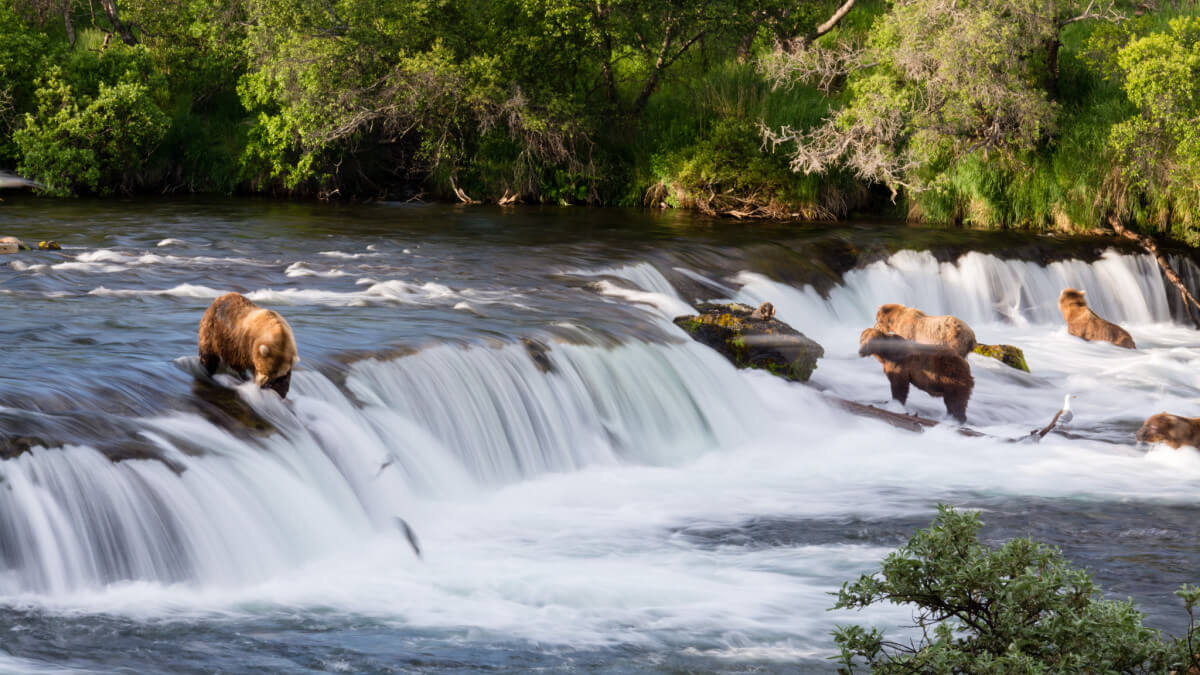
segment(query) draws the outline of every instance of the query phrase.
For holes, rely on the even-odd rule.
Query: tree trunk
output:
[[[825,22],[821,24],[812,32],[802,38],[802,44],[809,44],[830,31],[838,24],[855,5],[856,0],[846,0]]]
[[[1061,42],[1057,37],[1048,42],[1046,55],[1047,61],[1047,77],[1045,87],[1051,101],[1057,99],[1058,91],[1059,67],[1059,53],[1061,46]]]
[[[103,7],[115,31],[125,43],[132,46],[139,43],[130,30],[128,26],[121,22],[116,4],[116,0],[100,0]]]
[[[72,4],[72,0],[63,0],[62,8],[64,24],[69,46],[73,48],[76,41],[76,34],[73,21],[71,14]]]
[[[1118,221],[1114,218],[1110,218],[1110,226],[1118,235],[1137,242],[1149,253],[1153,256],[1167,279],[1177,290],[1180,294],[1185,310],[1195,326],[1200,329],[1200,319],[1197,314],[1200,310],[1200,301],[1187,289],[1186,285],[1162,252],[1158,248],[1154,240],[1149,237],[1132,232],[1127,229]]]
[[[611,61],[612,55],[611,37],[606,31],[603,41],[604,56],[602,60],[602,76],[607,98],[610,104],[615,106],[617,102],[617,93],[615,83],[615,78]]]

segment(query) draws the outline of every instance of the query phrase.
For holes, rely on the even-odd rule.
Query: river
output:
[[[1185,321],[1152,259],[1112,241],[927,230],[885,224],[787,226],[716,221],[685,214],[601,209],[299,204],[257,200],[55,201],[8,197],[0,206],[0,235],[57,240],[64,248],[0,257],[0,431],[10,454],[0,469],[0,671],[290,672],[831,671],[832,627],[858,621],[902,634],[912,617],[903,606],[831,613],[831,592],[877,565],[945,503],[981,511],[988,544],[1028,535],[1053,545],[1093,574],[1110,598],[1132,597],[1152,625],[1178,635],[1188,620],[1173,590],[1200,578],[1200,452],[1136,446],[1132,434],[1147,416],[1164,410],[1193,416],[1200,391],[1200,334]],[[965,318],[983,342],[1022,346],[1031,374],[974,355],[969,425],[987,436],[961,437],[950,423],[918,435],[843,412],[827,403],[826,393],[899,411],[876,361],[857,357],[857,336],[886,301]],[[231,289],[283,314],[296,332],[301,357],[286,401],[221,373],[214,382],[198,376],[195,331],[208,303]],[[774,303],[778,317],[823,344],[826,353],[808,386],[734,368],[669,322],[700,298]],[[1055,301],[1065,286],[1085,289],[1092,308],[1132,332],[1136,352],[1068,336]],[[1071,438],[1053,433],[1039,444],[1009,442],[1048,422],[1067,393],[1075,394]],[[948,421],[941,401],[914,390],[906,410]],[[416,557],[396,519],[410,523],[424,554]]]

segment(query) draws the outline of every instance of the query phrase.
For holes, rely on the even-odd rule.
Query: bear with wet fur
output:
[[[966,322],[956,317],[947,315],[937,316],[930,316],[917,309],[898,304],[882,304],[877,311],[875,328],[883,333],[896,335],[904,339],[927,345],[941,345],[964,358],[975,349],[977,344],[974,332]]]
[[[1176,449],[1186,445],[1200,449],[1200,418],[1189,418],[1163,412],[1149,417],[1134,436],[1139,442],[1154,443],[1162,442]]]
[[[238,293],[228,293],[217,298],[206,311],[200,323],[198,344],[201,363],[210,376],[223,361],[229,369],[240,373],[251,372],[258,387],[274,389],[282,398],[288,393],[292,368],[299,359],[293,333],[285,319],[274,311],[261,308]]]
[[[1067,287],[1061,292],[1058,303],[1060,311],[1065,319],[1070,334],[1088,341],[1106,341],[1123,348],[1137,349],[1130,334],[1123,328],[1100,317],[1089,308],[1084,297],[1086,292]]]
[[[965,423],[967,405],[974,386],[974,381],[966,359],[945,346],[923,344],[885,333],[876,328],[867,328],[860,336],[860,357],[873,356],[880,362],[891,386],[892,396],[902,404],[906,403],[910,384],[932,396],[943,398],[948,413],[961,423]]]

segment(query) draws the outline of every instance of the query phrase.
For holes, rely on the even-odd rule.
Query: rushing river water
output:
[[[64,249],[0,257],[0,435],[12,456],[0,465],[0,670],[261,671],[826,671],[837,623],[863,622],[903,631],[912,618],[906,608],[831,613],[832,593],[931,521],[939,501],[982,511],[990,544],[1025,534],[1058,546],[1116,598],[1132,597],[1154,626],[1179,634],[1187,622],[1173,589],[1200,580],[1200,452],[1138,447],[1132,433],[1151,413],[1200,414],[1200,333],[1184,321],[1152,258],[1101,241],[922,231],[884,225],[805,228],[704,221],[688,215],[603,210],[301,205],[256,201],[80,202],[13,199],[0,204],[0,235],[59,240]],[[1024,347],[1032,374],[974,355],[969,424],[987,437],[960,437],[949,424],[917,435],[830,407],[824,392],[899,411],[876,361],[857,357],[857,337],[883,302],[899,302],[970,321],[981,341]],[[286,402],[222,375],[197,379],[196,328],[209,302],[231,289],[284,314],[296,333],[302,358]],[[809,387],[734,368],[671,324],[695,299],[773,302],[780,318],[822,343],[826,351]],[[1069,337],[1055,303],[1064,286],[1086,289],[1092,308],[1132,332],[1138,351]],[[1069,392],[1077,395],[1071,438],[1053,433],[1038,445],[1007,442],[1045,424]],[[907,410],[945,420],[942,403],[914,389]],[[398,516],[413,526],[425,554],[418,560],[397,524]],[[1194,280],[1196,266],[1176,260]]]

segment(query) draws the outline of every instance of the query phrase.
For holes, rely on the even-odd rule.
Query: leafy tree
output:
[[[800,78],[830,87],[844,80],[848,103],[818,127],[764,130],[770,143],[791,148],[793,170],[819,174],[837,166],[847,167],[864,180],[916,191],[928,188],[940,169],[971,153],[996,153],[1003,162],[1038,148],[1057,131],[1058,54],[1063,28],[1075,22],[1107,16],[1112,8],[1097,10],[1096,3],[1074,0],[893,0],[889,11],[879,16],[864,43],[836,43],[831,49],[815,43],[792,53],[781,53],[767,63],[768,71],[781,85]]]
[[[39,80],[36,111],[25,115],[24,126],[12,136],[22,156],[18,168],[24,174],[47,184],[51,193],[62,195],[85,193],[105,194],[133,192],[141,179],[139,172],[168,129],[169,121],[159,106],[163,93],[161,76],[157,76],[143,48],[113,48],[98,60],[84,54],[73,62],[78,68],[72,72],[59,66],[51,67]]]
[[[920,639],[908,644],[887,640],[881,631],[857,626],[838,627],[834,637],[841,650],[840,672],[851,673],[863,662],[875,673],[971,673],[1163,673],[1186,666],[1195,666],[1190,641],[1198,633],[1194,621],[1187,640],[1164,642],[1158,632],[1142,626],[1143,615],[1130,603],[1105,600],[1086,572],[1071,567],[1057,550],[1024,538],[1011,540],[993,551],[977,541],[982,526],[976,513],[960,512],[941,504],[938,517],[929,529],[918,531],[907,544],[885,558],[880,572],[843,585],[834,608],[861,608],[882,602],[912,605]],[[1186,586],[1177,593],[1184,598],[1189,615],[1193,614],[1200,591]]]
[[[1196,123],[1200,116],[1200,17],[1179,17],[1170,21],[1168,30],[1137,37],[1121,48],[1116,56],[1117,76],[1122,80],[1126,95],[1136,108],[1136,114],[1111,128],[1110,143],[1123,167],[1126,181],[1121,187],[1155,206],[1163,225],[1174,226],[1178,235],[1194,244],[1200,243],[1200,236],[1194,230],[1200,219],[1200,129]]]

